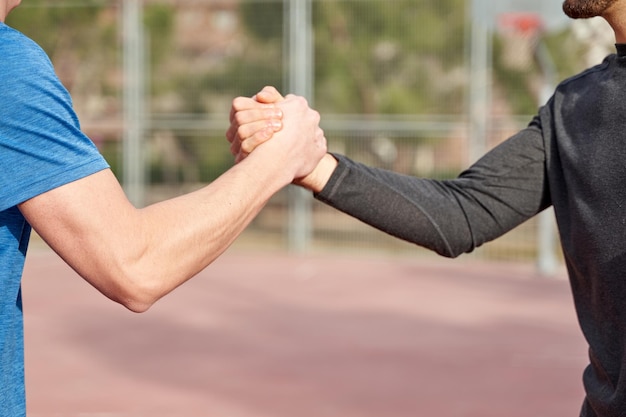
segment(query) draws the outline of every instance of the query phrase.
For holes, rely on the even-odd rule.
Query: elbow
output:
[[[439,255],[443,257],[451,259],[455,259],[465,254],[471,253],[477,247],[474,245],[469,243],[464,245],[460,245],[452,246],[447,241],[444,245],[440,245],[433,247],[433,250]]]
[[[466,253],[472,252],[470,251],[466,251],[468,252],[462,251],[458,251],[454,252],[448,251],[443,251],[441,252],[437,251],[438,254],[443,257],[451,259],[455,259]]]
[[[163,271],[151,257],[145,256],[145,251],[130,257],[131,250],[124,253],[108,257],[108,265],[103,270],[108,271],[105,287],[108,292],[104,294],[133,313],[145,313],[160,299],[173,289],[169,283],[173,280],[168,278],[169,272]]]
[[[135,298],[126,298],[122,300],[117,300],[120,304],[130,311],[138,314],[147,312],[150,308],[156,301],[151,301],[143,299]]]
[[[122,279],[118,276],[112,288],[105,292],[106,296],[118,303],[130,311],[136,313],[142,313],[146,312],[165,294],[163,290],[157,283],[158,279],[151,279],[141,275],[133,274],[121,274]]]
[[[430,241],[416,242],[412,242],[436,253],[436,254],[445,258],[455,259],[464,254],[471,253],[477,247],[470,241],[460,242],[462,241],[455,241],[453,242],[446,239],[441,234],[438,239],[434,239]]]
[[[134,313],[145,313],[155,304],[159,297],[152,296],[150,292],[137,289],[125,289],[118,292],[114,295],[108,297],[110,298],[124,307],[128,310]]]

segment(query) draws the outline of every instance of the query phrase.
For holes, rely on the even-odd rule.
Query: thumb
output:
[[[275,87],[270,86],[266,86],[254,97],[258,102],[268,104],[275,103],[283,100],[284,98],[278,91]]]

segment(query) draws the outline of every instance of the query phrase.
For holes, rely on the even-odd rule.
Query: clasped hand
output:
[[[226,136],[231,145],[230,149],[238,164],[256,150],[272,146],[274,152],[287,154],[288,164],[294,168],[293,182],[300,185],[306,186],[307,180],[327,151],[327,145],[323,130],[319,127],[320,117],[319,113],[309,107],[305,98],[293,95],[282,96],[274,87],[266,87],[252,98],[244,97],[238,97],[233,100],[230,116],[230,128],[226,131]]]

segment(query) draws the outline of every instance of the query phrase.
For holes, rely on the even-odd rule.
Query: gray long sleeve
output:
[[[441,181],[412,177],[359,164],[341,155],[335,155],[339,162],[338,166],[327,185],[315,198],[391,235],[433,250],[444,256],[455,257],[505,233],[539,212],[549,204],[545,182],[545,155],[542,136],[536,120],[529,127],[492,150],[456,179]]]

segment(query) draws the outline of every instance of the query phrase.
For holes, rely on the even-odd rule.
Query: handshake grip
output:
[[[311,174],[327,151],[327,142],[323,131],[320,127],[320,114],[309,107],[307,100],[303,97],[294,95],[288,95],[284,97],[274,87],[267,87],[251,98],[239,97],[233,100],[230,116],[230,126],[226,133],[227,138],[231,145],[230,150],[238,164],[257,149],[265,148],[273,154],[274,162],[283,164],[284,169],[291,169],[294,181],[300,180]]]

